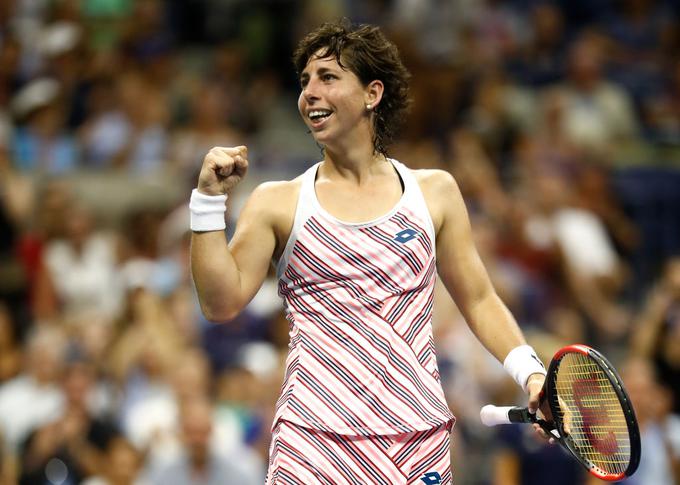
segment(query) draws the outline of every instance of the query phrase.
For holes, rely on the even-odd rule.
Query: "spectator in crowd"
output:
[[[608,159],[621,155],[620,149],[637,140],[639,129],[633,108],[632,98],[622,87],[607,80],[604,76],[604,49],[602,37],[596,33],[587,33],[582,35],[571,45],[568,58],[568,75],[565,81],[558,86],[564,97],[564,130],[569,139],[583,151],[597,154]]]
[[[542,87],[559,81],[564,76],[565,53],[566,47],[564,14],[557,5],[551,2],[538,2],[530,9],[528,38],[522,42],[515,56],[511,57],[506,67],[509,74],[518,82],[525,85],[536,87]]]
[[[214,427],[213,408],[210,402],[203,397],[194,396],[184,403],[180,411],[180,418],[182,449],[175,457],[169,460],[150,464],[147,472],[148,482],[153,485],[181,485],[189,483],[211,485],[240,485],[259,484],[264,481],[264,468],[262,463],[258,466],[252,466],[252,455],[234,452],[226,455],[220,454],[213,448],[211,438]]]
[[[77,320],[85,318],[92,318],[97,315],[108,316],[116,314],[121,303],[121,290],[117,280],[116,239],[112,234],[101,231],[96,228],[93,214],[80,202],[72,197],[62,220],[63,236],[50,241],[45,248],[44,256],[45,264],[50,274],[50,278],[54,283],[62,317],[68,320]]]
[[[610,76],[625,87],[637,104],[649,97],[660,87],[666,56],[673,51],[673,40],[675,36],[671,7],[668,3],[649,0],[623,0],[614,4],[614,8],[602,22],[604,32],[610,40],[608,52]]]
[[[511,3],[497,0],[484,0],[477,3],[471,25],[471,29],[476,39],[476,43],[479,47],[477,54],[487,63],[498,65],[502,60],[515,54],[521,42],[523,33],[521,30],[517,11]]]
[[[124,141],[116,152],[116,157],[112,159],[112,165],[138,176],[148,176],[154,173],[158,173],[163,166],[167,155],[165,151],[168,141],[167,125],[169,121],[169,113],[162,93],[153,89],[149,83],[139,72],[129,71],[119,76],[117,86],[120,103],[124,116],[124,125],[118,127],[125,133]]]
[[[194,174],[203,154],[212,147],[221,144],[232,144],[237,140],[242,139],[242,134],[229,124],[230,113],[234,107],[228,105],[230,101],[221,86],[200,80],[191,95],[188,118],[183,127],[178,128],[172,135],[170,156],[178,173],[183,179],[187,179]]]
[[[672,397],[670,389],[660,383],[652,363],[645,358],[635,357],[626,361],[620,368],[621,376],[634,407],[641,434],[642,453],[639,467],[636,473],[625,481],[635,485],[674,485],[680,481],[680,416],[672,412]]]
[[[504,218],[510,209],[510,202],[503,188],[499,172],[484,147],[482,137],[470,130],[461,129],[451,132],[449,139],[450,162],[448,169],[458,180],[465,197],[469,204],[471,212],[480,214],[500,220]]]
[[[570,179],[574,177],[583,163],[583,158],[576,144],[568,135],[565,130],[566,98],[561,89],[547,88],[538,95],[537,104],[536,125],[533,130],[521,134],[513,147],[513,158],[515,174],[520,181],[525,180],[538,172],[544,172],[557,173]]]
[[[85,114],[85,97],[90,84],[89,74],[85,70],[87,66],[87,58],[82,44],[83,36],[83,28],[74,21],[56,18],[59,13],[55,11],[55,20],[43,28],[38,38],[38,48],[42,59],[41,74],[57,80],[61,89],[62,107],[65,116],[64,125],[71,131],[77,128],[83,121]],[[61,2],[62,6],[66,6],[70,2]]]
[[[103,170],[111,167],[124,156],[124,150],[127,144],[131,129],[129,122],[120,104],[120,93],[118,81],[107,77],[98,79],[93,82],[87,97],[87,107],[89,115],[79,130],[79,140],[83,149],[83,166],[88,169]]]
[[[534,212],[526,221],[526,230],[539,245],[543,239],[557,248],[561,256],[563,280],[568,297],[572,299],[592,324],[590,338],[601,344],[610,343],[625,337],[630,321],[629,311],[618,301],[623,282],[623,263],[612,244],[603,222],[575,198],[573,190],[565,179],[556,174],[539,174],[530,180]]]
[[[62,87],[54,78],[42,78],[32,81],[22,88],[12,99],[12,109],[18,121],[18,126],[13,140],[12,155],[14,165],[22,172],[30,171],[51,174],[61,174],[75,170],[79,163],[79,148],[72,134],[66,130]]]
[[[179,420],[180,410],[186,401],[192,397],[201,396],[207,397],[210,389],[211,376],[209,364],[204,354],[194,349],[190,350],[180,351],[168,368],[162,379],[166,382],[158,383],[158,390],[140,397],[136,402],[131,403],[123,419],[123,423],[126,435],[137,448],[145,451],[153,457],[166,455],[177,446],[176,433],[179,426]]]
[[[67,339],[62,331],[54,327],[41,326],[36,328],[28,338],[26,345],[25,363],[22,372],[16,377],[0,385],[0,428],[5,439],[5,444],[11,453],[16,452],[32,430],[53,421],[61,414],[64,407],[64,394],[59,385],[67,348]]]
[[[640,235],[638,230],[633,224],[628,216],[621,207],[619,198],[615,192],[610,168],[591,160],[587,160],[577,172],[575,181],[576,185],[576,196],[584,207],[591,211],[601,219],[616,249],[621,256],[628,256],[634,253],[640,242]]]
[[[495,70],[490,70],[483,73],[477,78],[472,103],[465,116],[465,124],[472,131],[477,134],[482,143],[483,148],[490,157],[501,178],[507,178],[509,170],[508,161],[503,155],[507,153],[513,141],[518,134],[525,130],[535,116],[533,100],[525,95],[525,91],[511,82],[503,72]]]
[[[238,365],[224,369],[216,378],[215,399],[219,422],[222,427],[233,424],[240,441],[258,452],[263,460],[267,459],[269,440],[268,424],[274,416],[271,409],[272,395],[280,383],[282,361],[271,344],[261,342],[242,345]]]
[[[122,392],[122,398],[119,404],[118,411],[123,428],[127,430],[127,425],[131,410],[141,402],[171,393],[171,386],[168,378],[170,370],[184,346],[182,339],[167,311],[160,296],[136,282],[128,291],[126,309],[118,322],[113,334],[108,353],[108,364],[111,377]],[[149,435],[145,435],[143,442],[132,441],[135,445],[140,447],[148,445]]]
[[[62,380],[62,388],[65,398],[64,410],[57,419],[34,429],[25,442],[21,453],[22,461],[21,474],[18,482],[22,484],[44,483],[48,481],[56,482],[55,474],[59,473],[67,483],[80,483],[87,477],[97,473],[103,465],[103,457],[104,451],[118,431],[112,422],[98,413],[94,399],[97,384],[95,370],[90,362],[82,360],[76,356],[66,363]]]
[[[97,474],[89,477],[82,482],[82,485],[147,485],[141,478],[141,471],[143,464],[143,455],[127,440],[121,436],[115,436],[109,442],[101,461],[101,465]]]
[[[680,257],[674,257],[665,263],[662,275],[657,284],[650,290],[633,330],[631,346],[634,354],[649,360],[653,363],[658,378],[672,393],[672,407],[675,414],[680,415],[680,364]]]

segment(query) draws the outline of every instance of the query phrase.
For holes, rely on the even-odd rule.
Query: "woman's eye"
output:
[[[328,81],[336,78],[335,77],[335,76],[330,74],[326,74],[321,78],[325,81]]]

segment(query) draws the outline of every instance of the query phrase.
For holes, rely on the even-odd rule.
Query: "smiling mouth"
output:
[[[329,110],[324,110],[318,109],[320,110],[313,110],[308,113],[308,118],[313,122],[311,123],[317,124],[323,121],[329,117],[333,112]]]

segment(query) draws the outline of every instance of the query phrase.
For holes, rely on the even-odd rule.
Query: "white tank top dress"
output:
[[[340,221],[322,208],[315,194],[315,179],[320,162],[304,172],[292,232],[277,266],[280,294],[284,301],[290,339],[284,382],[277,402],[273,428],[281,419],[308,428],[348,435],[386,435],[425,430],[446,424],[451,427],[455,419],[448,407],[441,384],[432,333],[432,310],[436,272],[434,227],[420,187],[409,169],[396,160],[390,160],[403,183],[403,193],[397,204],[386,214],[370,222],[352,223]]]

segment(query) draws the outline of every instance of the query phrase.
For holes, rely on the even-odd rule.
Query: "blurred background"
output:
[[[298,85],[290,60],[297,39],[323,21],[346,16],[355,22],[377,23],[397,44],[413,76],[414,105],[403,134],[389,154],[413,168],[441,168],[455,175],[468,204],[478,247],[497,289],[546,363],[561,344],[582,342],[597,347],[619,368],[633,400],[642,430],[643,458],[639,471],[627,484],[660,485],[680,482],[680,1],[667,0],[1,0],[0,13],[0,484],[114,484],[263,483],[274,405],[281,383],[289,331],[272,278],[238,319],[226,325],[208,324],[200,314],[188,271],[188,199],[205,153],[213,146],[248,145],[252,168],[230,203],[229,218],[234,220],[245,196],[260,181],[292,178],[322,156],[296,113]],[[518,388],[470,334],[451,299],[439,287],[434,326],[443,385],[457,421],[453,437],[454,476],[457,484],[546,484],[587,484],[585,473],[558,449],[538,441],[523,426],[483,429],[477,414],[483,403],[524,403]]]

